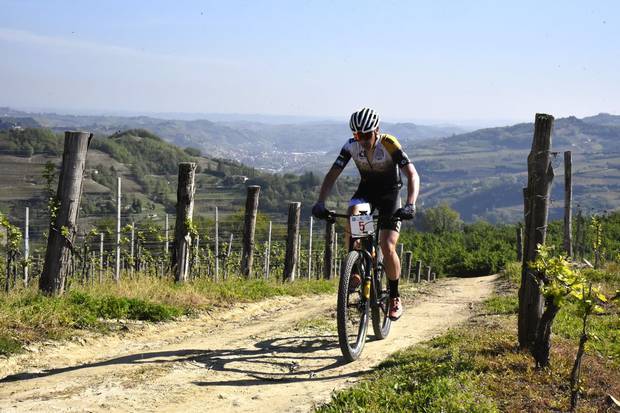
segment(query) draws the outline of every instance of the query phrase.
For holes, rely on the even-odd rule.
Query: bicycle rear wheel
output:
[[[382,265],[379,265],[377,271],[377,275],[375,279],[375,287],[371,291],[371,300],[372,304],[371,308],[372,322],[374,334],[376,338],[380,340],[386,338],[390,332],[391,324],[391,320],[389,317],[389,291],[388,280]]]
[[[352,274],[357,274],[364,280],[366,271],[363,254],[358,251],[350,251],[346,258],[345,264],[341,273],[338,293],[337,316],[337,325],[340,347],[345,360],[349,361],[353,361],[359,358],[364,346],[367,332],[369,317],[369,300],[363,297],[363,280],[360,285],[354,286],[350,284]]]

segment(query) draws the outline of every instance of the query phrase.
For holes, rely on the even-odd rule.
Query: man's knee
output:
[[[381,245],[382,252],[384,256],[390,256],[397,255],[396,250],[396,243],[393,243],[387,242]]]

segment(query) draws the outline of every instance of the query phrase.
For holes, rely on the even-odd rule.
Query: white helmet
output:
[[[369,108],[362,108],[362,109],[352,114],[350,120],[350,127],[353,132],[366,133],[376,129],[379,125],[379,116],[373,109]]]

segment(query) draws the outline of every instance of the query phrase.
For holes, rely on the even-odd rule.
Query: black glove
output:
[[[329,211],[325,208],[325,206],[324,202],[320,201],[316,203],[315,204],[312,209],[312,215],[317,218],[320,219],[327,219],[329,215]]]
[[[394,217],[398,218],[402,220],[409,220],[413,219],[416,210],[415,205],[411,204],[406,204],[404,207],[400,208],[394,213]]]

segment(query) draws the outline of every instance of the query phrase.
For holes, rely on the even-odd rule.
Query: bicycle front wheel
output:
[[[340,347],[345,360],[350,362],[359,358],[364,346],[367,332],[369,317],[369,300],[363,296],[363,282],[366,272],[365,264],[363,254],[358,251],[351,251],[347,256],[340,277],[337,310],[337,325]]]
[[[391,320],[389,317],[389,289],[388,280],[382,265],[379,265],[375,279],[375,285],[371,292],[371,299],[372,305],[371,309],[373,330],[376,338],[380,340],[386,338],[390,332],[391,324]]]

